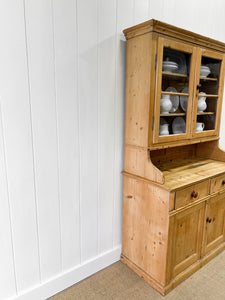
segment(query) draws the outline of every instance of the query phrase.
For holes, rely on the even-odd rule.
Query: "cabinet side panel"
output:
[[[168,215],[169,207],[169,192],[160,188],[140,180],[137,180],[124,175],[124,192],[123,215],[123,255],[158,282],[164,285],[165,283],[167,246],[168,240],[168,227],[169,219]]]
[[[150,53],[151,43],[151,34],[148,34],[140,36],[131,39],[127,41],[126,75],[126,100],[125,123],[125,143],[127,144],[148,147],[148,135],[149,113],[150,89],[150,79],[151,57]]]

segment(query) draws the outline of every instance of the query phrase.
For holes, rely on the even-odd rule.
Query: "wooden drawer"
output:
[[[211,184],[210,193],[212,194],[220,191],[225,190],[225,174],[218,176],[212,179],[211,180]]]
[[[202,182],[183,189],[176,192],[175,199],[175,209],[182,207],[189,204],[190,203],[199,199],[201,199],[209,195],[209,180]]]

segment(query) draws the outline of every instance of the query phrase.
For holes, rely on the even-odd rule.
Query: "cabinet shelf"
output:
[[[216,81],[219,79],[215,78],[205,77],[200,77],[200,80],[203,81]]]
[[[198,112],[197,115],[213,115],[216,113],[212,112]]]
[[[160,114],[160,117],[166,117],[181,116],[186,116],[186,113],[169,113],[167,114]]]
[[[185,74],[174,73],[168,72],[167,72],[163,71],[162,74],[163,77],[170,77],[174,79],[179,79],[183,78],[186,79],[189,77]]]
[[[189,94],[187,93],[182,93],[176,92],[178,93],[174,92],[161,91],[161,94],[165,95],[180,96],[189,96]]]
[[[218,95],[208,94],[206,94],[202,96],[205,96],[203,97],[210,98],[218,98]],[[200,98],[202,95],[199,95]]]

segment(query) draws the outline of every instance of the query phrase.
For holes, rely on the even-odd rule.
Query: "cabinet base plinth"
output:
[[[125,256],[122,253],[121,257],[121,261],[125,264],[148,283],[161,294],[164,295],[166,294],[165,287],[160,283],[154,279],[139,267],[131,261]]]
[[[225,250],[225,242],[224,242],[219,246],[213,250],[201,259],[197,261],[185,270],[172,279],[170,283],[164,286],[153,278],[143,270],[131,261],[125,256],[122,253],[121,257],[121,261],[125,264],[131,269],[138,275],[142,278],[162,295],[166,295],[168,293],[177,286],[206,264],[220,253]]]

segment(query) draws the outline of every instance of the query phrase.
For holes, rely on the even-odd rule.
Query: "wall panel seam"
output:
[[[82,262],[82,228],[81,209],[81,168],[80,163],[81,153],[80,134],[81,136],[80,129],[80,105],[79,88],[79,84],[78,86],[79,80],[79,46],[78,27],[78,0],[74,0],[76,1],[76,46],[76,63],[77,61],[76,68],[76,85],[77,89],[76,93],[77,101],[77,114],[78,118],[77,122],[78,126],[78,140],[79,148],[78,146],[79,152],[79,184],[78,182],[79,190],[79,197],[78,201],[79,205],[79,224],[80,228],[79,229],[79,233],[80,257],[80,265]]]
[[[13,268],[15,287],[15,291],[17,295],[18,293],[18,286],[16,272],[15,256],[15,252],[13,238],[13,234],[12,217],[10,200],[9,191],[8,176],[8,172],[6,156],[6,150],[5,139],[4,130],[3,119],[2,106],[0,103],[0,112],[1,124],[2,132],[3,150],[3,156],[5,172],[6,180],[7,199],[9,216],[10,230],[11,240],[12,256],[13,264]]]
[[[59,183],[60,183],[60,172],[59,145],[59,123],[58,104],[57,100],[56,81],[56,66],[55,45],[55,38],[54,17],[54,9],[53,0],[51,0],[51,12],[52,32],[52,40],[53,60],[53,69],[54,73],[53,78],[54,90],[55,110],[55,119],[57,143],[57,184],[58,202],[59,212],[58,216],[59,220],[59,232],[60,252],[60,264],[61,272],[63,271],[62,246],[62,239],[61,218],[61,203]]]
[[[116,131],[117,123],[116,121],[117,117],[116,102],[116,98],[117,92],[116,94],[117,88],[117,74],[118,70],[117,66],[118,62],[118,35],[117,37],[118,31],[118,1],[120,0],[116,0],[116,13],[115,32],[115,80],[113,105],[114,107],[114,136],[113,134],[114,140],[113,139],[114,149],[114,154],[113,173],[113,198],[112,227],[113,238],[112,239],[112,247],[116,246],[115,245],[115,220],[116,200],[116,192],[115,194],[116,186],[115,188],[116,182],[116,173],[115,169],[116,161]]]
[[[100,194],[101,194],[100,190],[101,166],[100,160],[101,156],[101,91],[101,85],[100,81],[101,71],[100,65],[101,60],[100,57],[101,53],[99,45],[100,40],[99,35],[100,37],[100,20],[99,22],[100,16],[100,12],[99,14],[100,7],[99,2],[102,0],[97,0],[97,103],[98,107],[97,112],[97,121],[98,125],[97,140],[97,154],[98,152],[97,158],[98,162],[97,163],[97,207],[97,219],[98,225],[97,223],[98,233],[97,231],[98,239],[98,248],[97,253],[100,254],[101,250],[101,219],[100,221],[101,215],[101,199]]]
[[[26,7],[25,0],[23,0],[23,4],[24,12],[23,10],[24,18],[24,26],[25,38],[26,54],[27,74],[28,88],[29,108],[30,125],[31,133],[31,138],[32,156],[33,168],[32,166],[33,171],[34,181],[34,190],[35,210],[37,238],[38,250],[37,248],[38,256],[38,267],[39,277],[40,283],[42,283],[41,270],[40,245],[39,229],[38,220],[38,208],[37,199],[36,178],[36,174],[35,169],[36,171],[35,156],[34,146],[33,131],[32,108],[31,101],[31,94],[30,75],[29,64],[28,45],[27,32],[26,11]]]

